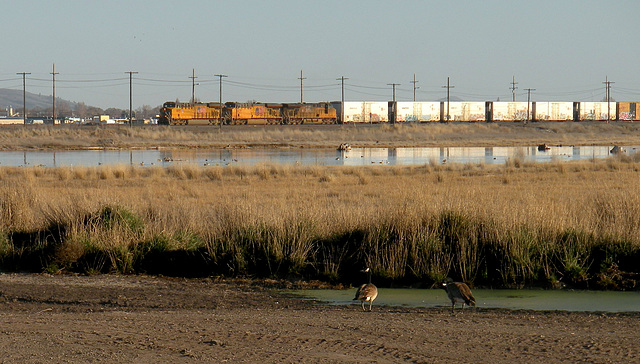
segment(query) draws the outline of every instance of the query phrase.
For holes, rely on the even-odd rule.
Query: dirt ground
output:
[[[243,281],[221,281],[214,279],[181,279],[145,276],[58,276],[27,274],[0,274],[0,363],[26,363],[129,362],[133,363],[244,362],[288,363],[299,362],[409,362],[424,363],[479,362],[505,363],[524,362],[636,362],[640,356],[639,335],[640,313],[618,314],[516,311],[496,309],[465,310],[452,316],[447,309],[391,307],[374,306],[373,312],[362,312],[359,305],[331,306],[289,297],[279,286]]]

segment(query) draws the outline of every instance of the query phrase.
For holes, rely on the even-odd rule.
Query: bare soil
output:
[[[0,355],[2,363],[151,362],[155,363],[222,362],[412,362],[421,363],[482,362],[503,363],[526,362],[633,362],[639,359],[638,332],[640,313],[619,314],[520,311],[496,309],[467,310],[451,315],[448,309],[392,307],[374,306],[373,312],[362,312],[359,305],[336,306],[307,301],[288,296],[279,282],[228,281],[215,279],[183,279],[143,276],[99,275],[95,276],[0,274]]]

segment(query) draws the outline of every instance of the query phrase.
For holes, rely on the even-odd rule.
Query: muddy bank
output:
[[[640,355],[637,343],[638,314],[612,314],[489,310],[467,311],[451,316],[448,310],[375,306],[372,313],[361,312],[358,305],[328,306],[287,297],[278,289],[243,281],[218,281],[214,279],[170,279],[161,277],[100,275],[92,276],[1,274],[0,279],[0,354],[6,362],[297,362],[414,362],[447,363],[452,361],[510,363],[515,362],[630,362]]]

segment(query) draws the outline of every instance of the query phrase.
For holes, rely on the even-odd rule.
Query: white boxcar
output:
[[[444,119],[447,119],[447,113],[449,113],[449,121],[485,121],[485,102],[450,102],[449,108],[447,110],[447,101],[442,103]]]
[[[535,120],[544,121],[548,120],[551,121],[569,121],[573,120],[573,102],[536,102],[536,111]]]
[[[528,112],[532,114],[532,104],[527,102],[493,102],[493,121],[524,121],[528,120]]]
[[[580,109],[579,120],[596,120],[607,121],[608,115],[610,120],[615,120],[616,108],[616,103],[612,101],[609,105],[607,102],[580,102]]]
[[[397,102],[397,122],[423,122],[440,121],[440,102]]]
[[[344,123],[369,123],[388,122],[388,102],[344,102]]]

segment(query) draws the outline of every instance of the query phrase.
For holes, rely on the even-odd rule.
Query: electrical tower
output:
[[[341,103],[341,109],[340,122],[343,123],[344,121],[344,81],[349,78],[342,76],[336,80],[341,80]]]
[[[528,94],[527,103],[527,121],[531,120],[530,105],[531,96],[531,92],[536,90],[537,89],[528,88],[524,90],[526,90]]]
[[[413,101],[416,102],[416,89],[419,87],[416,87],[416,85],[419,81],[416,80],[416,76],[414,72],[413,79],[414,80],[409,82],[413,84]]]
[[[450,83],[449,77],[447,77],[447,85],[441,87],[447,89],[447,107],[446,122],[449,122],[450,116],[450,107],[449,109],[450,101],[450,89],[455,87],[456,86],[451,86]]]
[[[608,110],[607,115],[607,123],[609,122],[610,118],[610,113],[611,89],[611,84],[616,82],[614,82],[608,81],[608,76],[606,76],[606,81],[602,83],[606,85],[605,92],[605,96],[607,103]]]
[[[219,77],[219,96],[220,112],[219,129],[221,129],[223,120],[222,119],[222,109],[223,111],[222,102],[222,79],[229,76],[222,74],[216,74],[215,77]]]
[[[132,126],[132,76],[133,74],[137,74],[139,72],[127,71],[129,72],[124,72],[129,74],[130,92],[130,97],[129,118],[129,126]]]
[[[392,99],[395,103],[396,99],[396,94],[395,90],[397,85],[401,85],[398,83],[389,83],[386,85],[388,85],[392,86],[393,92],[393,99]]]
[[[52,76],[53,87],[52,104],[52,122],[54,126],[55,124],[56,116],[55,107],[56,103],[55,102],[55,75],[60,73],[55,72],[55,64],[53,64],[53,68],[51,73],[50,73]]]
[[[23,81],[23,124],[27,124],[27,118],[26,99],[26,75],[30,75],[31,73],[24,72],[20,72],[15,74],[22,75]]]
[[[303,103],[303,80],[307,78],[303,77],[303,72],[301,69],[300,74],[300,78],[299,76],[300,82],[300,103]]]
[[[512,90],[512,101],[514,102],[516,101],[516,97],[515,90],[517,89],[516,85],[519,83],[515,82],[515,76],[513,76],[513,77],[510,89]]]
[[[195,79],[199,77],[195,76],[195,69],[192,69],[192,76],[188,77],[192,79],[192,94],[191,103],[194,104],[195,102]]]

